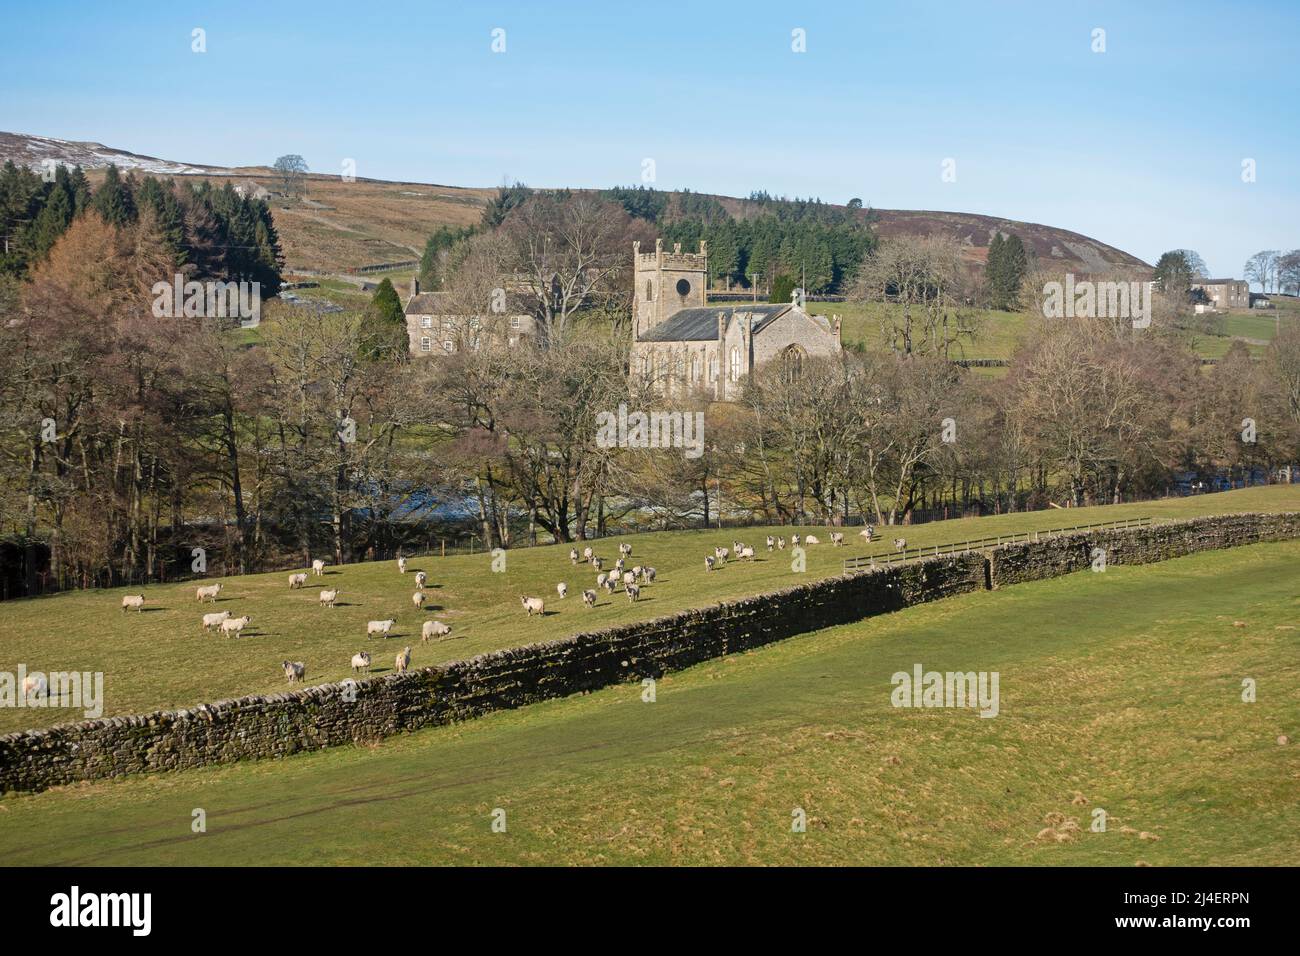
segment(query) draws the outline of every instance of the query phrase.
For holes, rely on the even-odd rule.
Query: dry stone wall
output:
[[[818,581],[736,601],[556,641],[491,653],[441,667],[200,705],[191,709],[85,721],[0,737],[0,791],[36,791],[71,782],[293,754],[347,743],[362,742],[651,676],[812,631],[991,586],[1035,580],[1090,568],[1093,547],[1106,548],[1108,564],[1142,563],[1265,540],[1300,537],[1300,514],[1217,517],[1120,531],[1090,532],[994,548],[990,552],[940,557]]]

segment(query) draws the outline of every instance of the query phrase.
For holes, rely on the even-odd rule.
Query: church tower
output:
[[[634,260],[634,338],[639,338],[681,309],[706,306],[707,258],[707,243],[701,239],[698,253],[682,253],[680,243],[675,244],[671,252],[664,251],[662,240],[657,238],[654,253],[641,254],[639,242],[633,242]]]

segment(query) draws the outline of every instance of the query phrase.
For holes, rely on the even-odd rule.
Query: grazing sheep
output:
[[[893,543],[896,551],[903,552],[907,549],[907,543],[906,538],[895,538]]]
[[[777,546],[779,550],[784,550],[786,546],[786,540],[784,536],[780,536],[777,540]]]
[[[27,700],[38,698],[43,694],[48,699],[50,695],[47,677],[42,674],[34,674],[25,677],[23,683],[23,698]]]
[[[203,629],[208,632],[214,627],[218,627],[226,620],[230,617],[230,611],[222,611],[203,615]]]
[[[571,548],[569,554],[571,562],[575,567],[578,562],[579,556],[578,552],[576,548]]]
[[[315,576],[323,576],[326,565],[325,561],[316,558],[312,563],[312,574]]]
[[[804,545],[810,545],[821,544],[820,540],[815,536],[810,534],[805,536],[804,541]]]
[[[336,588],[319,591],[319,603],[323,606],[334,607],[338,596],[342,591]]]
[[[582,595],[585,606],[594,607],[596,600],[596,591],[592,590],[584,590]]]
[[[306,669],[304,662],[291,662],[286,660],[282,662],[282,667],[285,675],[290,683],[299,683],[305,680]]]
[[[121,609],[123,613],[129,608],[135,608],[138,613],[141,612],[145,599],[143,594],[123,596],[121,603]]]
[[[535,613],[539,615],[544,615],[544,602],[541,598],[520,596],[521,603],[530,618]]]
[[[593,556],[591,563],[594,569],[598,572],[602,570],[603,563],[602,559],[598,556]]]
[[[371,667],[371,657],[368,651],[361,651],[351,657],[351,664],[352,672],[356,673],[363,670],[369,674]]]
[[[422,627],[422,642],[426,642],[432,637],[437,638],[441,638],[449,636],[451,632],[451,626],[440,621],[434,620],[426,620]]]
[[[418,571],[415,576],[415,586],[417,590],[423,589],[424,586],[427,580],[427,574],[423,571]]]
[[[588,546],[584,548],[583,553],[583,559],[588,562],[592,559],[594,552],[592,548]]]
[[[412,595],[412,602],[417,611],[422,609],[426,599],[426,595],[422,592],[418,591]]]
[[[386,637],[389,633],[395,624],[395,619],[389,619],[380,621],[369,621],[367,625],[367,638],[372,635],[378,633]]]
[[[710,572],[714,570],[716,561],[716,558],[711,556],[705,556],[706,572]]]
[[[635,566],[631,569],[631,573],[636,577],[641,577],[645,568],[639,565]]]
[[[753,560],[755,556],[755,552],[753,548],[745,545],[738,554],[738,557],[744,559]]]
[[[656,576],[656,568],[648,566],[642,569],[642,579],[643,583],[654,583]]]
[[[407,563],[405,557],[399,556],[397,559],[397,563],[400,574],[405,574],[406,572]]]
[[[297,589],[305,586],[308,577],[307,573],[295,573],[288,576],[288,580],[290,589]]]
[[[404,673],[408,669],[410,664],[411,650],[411,646],[407,646],[395,657],[395,665],[398,673]]]
[[[626,587],[626,592],[630,603],[639,600],[640,588],[634,584],[628,584]]]
[[[624,543],[619,545],[620,554],[624,557],[630,557],[632,553],[632,545]]]
[[[844,537],[843,533],[837,532],[830,532],[830,538],[831,542],[834,547],[839,547],[844,545]]]
[[[766,538],[766,546],[768,551],[771,552],[774,550],[775,540],[773,536],[769,535]]]
[[[251,622],[251,617],[246,615],[240,618],[228,618],[220,623],[220,628],[223,634],[230,635],[237,635]]]
[[[222,589],[222,584],[219,583],[208,586],[201,586],[196,589],[196,599],[201,602],[211,600],[214,604],[218,595]]]
[[[622,582],[626,590],[634,585],[638,575],[633,571],[626,571],[622,577]]]
[[[560,599],[565,599],[567,596],[567,583],[561,582],[556,585],[557,593]]]

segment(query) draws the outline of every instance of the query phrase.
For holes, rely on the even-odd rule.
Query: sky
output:
[[[341,172],[350,159],[361,177],[466,186],[522,181],[533,187],[639,185],[741,196],[756,190],[841,203],[856,197],[877,208],[952,210],[1044,223],[1088,235],[1152,262],[1168,248],[1198,250],[1215,276],[1241,276],[1244,262],[1256,250],[1300,248],[1299,2],[1286,2],[865,2],[602,2],[446,3],[433,0],[142,2],[0,0],[0,130],[84,140],[166,159],[216,165],[268,165],[284,153],[300,153],[314,172]],[[202,30],[206,52],[195,52],[194,30]]]

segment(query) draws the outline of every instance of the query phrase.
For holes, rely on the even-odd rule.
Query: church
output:
[[[805,358],[837,354],[841,349],[840,319],[809,314],[804,307],[802,291],[797,289],[790,304],[707,304],[708,246],[702,240],[698,253],[684,253],[677,243],[669,253],[657,239],[654,253],[641,253],[639,241],[633,243],[634,283],[631,359],[632,373],[657,384],[667,394],[702,391],[716,401],[736,401],[742,392],[742,379],[767,362],[778,360],[797,377]]]

